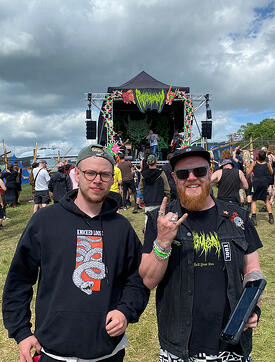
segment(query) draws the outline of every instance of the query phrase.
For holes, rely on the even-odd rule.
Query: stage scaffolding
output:
[[[209,100],[210,101],[211,100],[209,94],[191,94],[187,93],[186,95],[192,100],[193,108],[194,112],[193,113],[194,117],[193,118],[196,125],[198,129],[199,134],[201,135],[201,129],[198,124],[195,116],[195,112],[199,110],[203,105],[207,105]],[[104,92],[106,93],[100,93],[94,92],[96,93],[88,92],[90,93],[85,93],[86,97],[86,101],[88,102],[87,106],[89,110],[92,110],[93,105],[95,107],[103,114],[102,108],[98,106],[97,102],[103,102],[113,93]],[[123,101],[123,97],[117,97],[114,101],[114,102],[119,101]],[[183,100],[179,98],[175,98],[172,102],[177,102],[178,101],[183,102]],[[186,111],[186,103],[184,100],[184,114]],[[111,121],[113,124],[113,106],[111,116],[112,116]],[[195,107],[194,103],[198,103]],[[107,138],[107,144],[109,140]]]

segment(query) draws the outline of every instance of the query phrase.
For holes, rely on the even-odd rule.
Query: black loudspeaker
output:
[[[96,121],[86,121],[86,138],[89,139],[96,139]]]
[[[206,111],[207,119],[212,119],[212,113],[210,109],[207,109]]]
[[[213,138],[212,137],[212,121],[202,121],[202,137],[209,139]]]
[[[87,110],[86,111],[86,119],[91,119],[91,110],[89,109]]]

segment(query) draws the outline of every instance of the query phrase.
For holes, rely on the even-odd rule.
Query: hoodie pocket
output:
[[[43,323],[43,330],[38,328],[35,334],[36,334],[41,343],[48,351],[60,356],[79,357],[79,358],[88,359],[95,358],[111,354],[121,338],[121,336],[117,337],[111,337],[107,334],[105,324],[106,316],[106,312],[92,312],[60,311],[56,311],[54,315],[45,323]]]

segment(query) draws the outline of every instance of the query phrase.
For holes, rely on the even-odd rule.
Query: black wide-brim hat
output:
[[[210,165],[210,153],[203,148],[204,147],[196,146],[187,146],[187,147],[175,151],[174,155],[171,157],[170,162],[172,169],[173,170],[174,170],[175,164],[181,159],[192,156],[198,156],[203,158],[207,160]]]

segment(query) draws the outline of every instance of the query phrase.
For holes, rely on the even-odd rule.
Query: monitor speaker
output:
[[[89,139],[96,139],[96,121],[86,121],[86,138]]]

